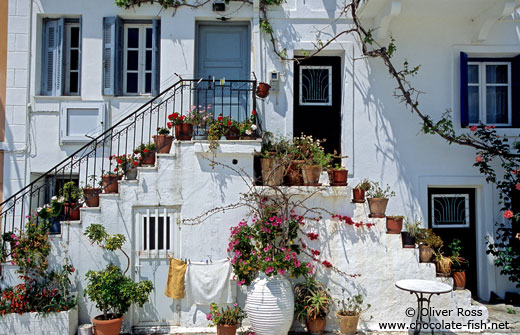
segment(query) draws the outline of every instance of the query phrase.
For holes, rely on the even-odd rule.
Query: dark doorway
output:
[[[341,155],[341,98],[342,94],[341,83],[341,57],[319,57],[314,57],[294,63],[294,117],[293,132],[294,136],[300,136],[301,134],[310,135],[318,139],[327,139],[323,146],[327,152],[332,153],[335,151]]]
[[[428,211],[428,227],[441,237],[444,243],[443,251],[445,256],[450,256],[449,244],[455,239],[461,240],[463,248],[461,252],[463,256],[469,261],[469,268],[466,272],[467,283],[465,287],[471,291],[473,296],[477,296],[477,269],[475,215],[475,188],[428,188],[428,195],[429,202]]]

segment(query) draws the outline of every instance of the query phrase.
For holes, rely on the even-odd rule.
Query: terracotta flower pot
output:
[[[389,199],[385,198],[368,198],[370,213],[369,217],[374,218],[385,218],[386,216],[385,214],[388,202]]]
[[[104,189],[104,193],[118,193],[118,185],[119,175],[103,175],[102,178],[102,188]]]
[[[419,254],[420,262],[425,263],[430,262],[433,256],[433,252],[431,248],[427,245],[422,244],[420,245],[419,246]]]
[[[346,335],[354,335],[357,333],[357,329],[359,318],[359,314],[354,316],[346,316],[337,314],[337,316],[339,320],[341,332]]]
[[[149,152],[143,154],[143,159],[141,160],[141,164],[144,165],[155,165],[156,157],[155,152]]]
[[[329,181],[331,186],[347,186],[348,170],[344,170],[332,169],[330,170],[329,171]]]
[[[403,248],[415,248],[415,238],[411,236],[408,232],[404,231],[405,232],[401,232],[401,233]]]
[[[278,186],[282,184],[283,180],[283,176],[284,168],[281,161],[282,160],[270,158],[261,158],[261,170],[263,185],[272,186]]]
[[[287,170],[287,172],[285,176],[285,183],[289,186],[301,186],[304,184],[302,172],[301,167],[303,165],[304,161],[300,160],[292,160]]]
[[[271,87],[269,84],[262,82],[261,81],[258,85],[257,89],[256,94],[259,98],[265,98],[269,95],[269,91]]]
[[[193,124],[182,123],[180,124],[176,124],[175,127],[175,136],[177,140],[191,140],[193,133]]]
[[[457,290],[461,290],[465,289],[466,283],[466,275],[465,271],[455,271],[451,273],[454,281],[454,288]]]
[[[170,153],[170,151],[172,144],[173,140],[173,136],[169,135],[154,135],[153,138],[157,148],[157,152],[160,153],[166,153],[166,154]]]
[[[400,234],[402,229],[403,222],[403,218],[401,217],[387,216],[386,218],[386,222],[387,234]]]
[[[353,191],[353,198],[352,202],[355,203],[364,203],[365,201],[365,190],[363,189],[354,188]]]
[[[317,165],[302,165],[302,170],[304,185],[309,186],[322,186],[319,182],[319,180],[322,170],[321,166]]]
[[[89,207],[98,207],[99,205],[99,195],[101,192],[101,188],[83,188],[83,192],[86,205]]]
[[[235,335],[236,333],[237,327],[236,323],[235,325],[217,325],[217,335]]]
[[[307,328],[308,332],[312,335],[321,335],[323,332],[325,328],[326,324],[326,319],[324,318],[316,318],[318,319],[311,320],[307,320]]]
[[[94,317],[93,322],[95,329],[95,335],[117,335],[119,334],[124,317],[107,320],[100,319],[104,316],[102,315]]]
[[[64,204],[64,208],[65,218],[70,221],[75,221],[80,220],[80,207],[78,203],[71,203],[65,202]]]

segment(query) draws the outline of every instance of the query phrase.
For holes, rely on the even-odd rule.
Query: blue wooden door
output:
[[[248,23],[229,23],[215,24],[199,23],[197,29],[195,78],[209,80],[198,84],[194,99],[195,105],[204,108],[210,106],[214,116],[222,115],[231,117],[239,122],[244,120],[250,113],[251,97],[250,83],[243,81],[250,79],[250,61],[251,47],[250,28]]]

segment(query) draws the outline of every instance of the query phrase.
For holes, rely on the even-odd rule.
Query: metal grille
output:
[[[469,194],[433,194],[431,197],[432,219],[432,224],[433,228],[460,228],[469,227],[470,221],[469,198]]]
[[[300,66],[300,105],[319,105],[332,106],[332,66]]]
[[[139,256],[142,258],[166,258],[168,255],[175,256],[175,250],[178,250],[176,243],[177,233],[177,229],[176,214],[167,208],[156,208],[152,209],[147,209],[139,213],[139,220],[138,224],[139,230]]]

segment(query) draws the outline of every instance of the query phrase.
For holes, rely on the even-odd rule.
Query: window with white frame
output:
[[[299,74],[300,78],[300,94],[299,101],[301,106],[332,106],[332,66],[323,66],[301,65]]]
[[[73,95],[80,95],[81,63],[81,19],[59,18],[61,19],[43,19],[42,57],[41,94],[50,96]]]
[[[139,209],[137,215],[136,235],[138,236],[138,252],[140,257],[149,258],[166,258],[167,255],[174,256],[180,249],[177,242],[179,239],[179,232],[177,223],[178,215],[173,209],[164,207]]]
[[[136,95],[151,94],[152,90],[152,70],[153,48],[153,29],[152,24],[125,24],[124,29],[125,32],[123,78],[124,95]]]
[[[469,125],[483,123],[487,125],[508,126],[512,126],[512,95],[511,62],[475,62],[470,59],[468,63],[468,105]]]
[[[94,137],[102,133],[104,129],[104,124],[105,114],[104,103],[100,102],[84,102],[80,103],[67,103],[62,105],[60,116],[60,143],[81,143],[89,141]]]

